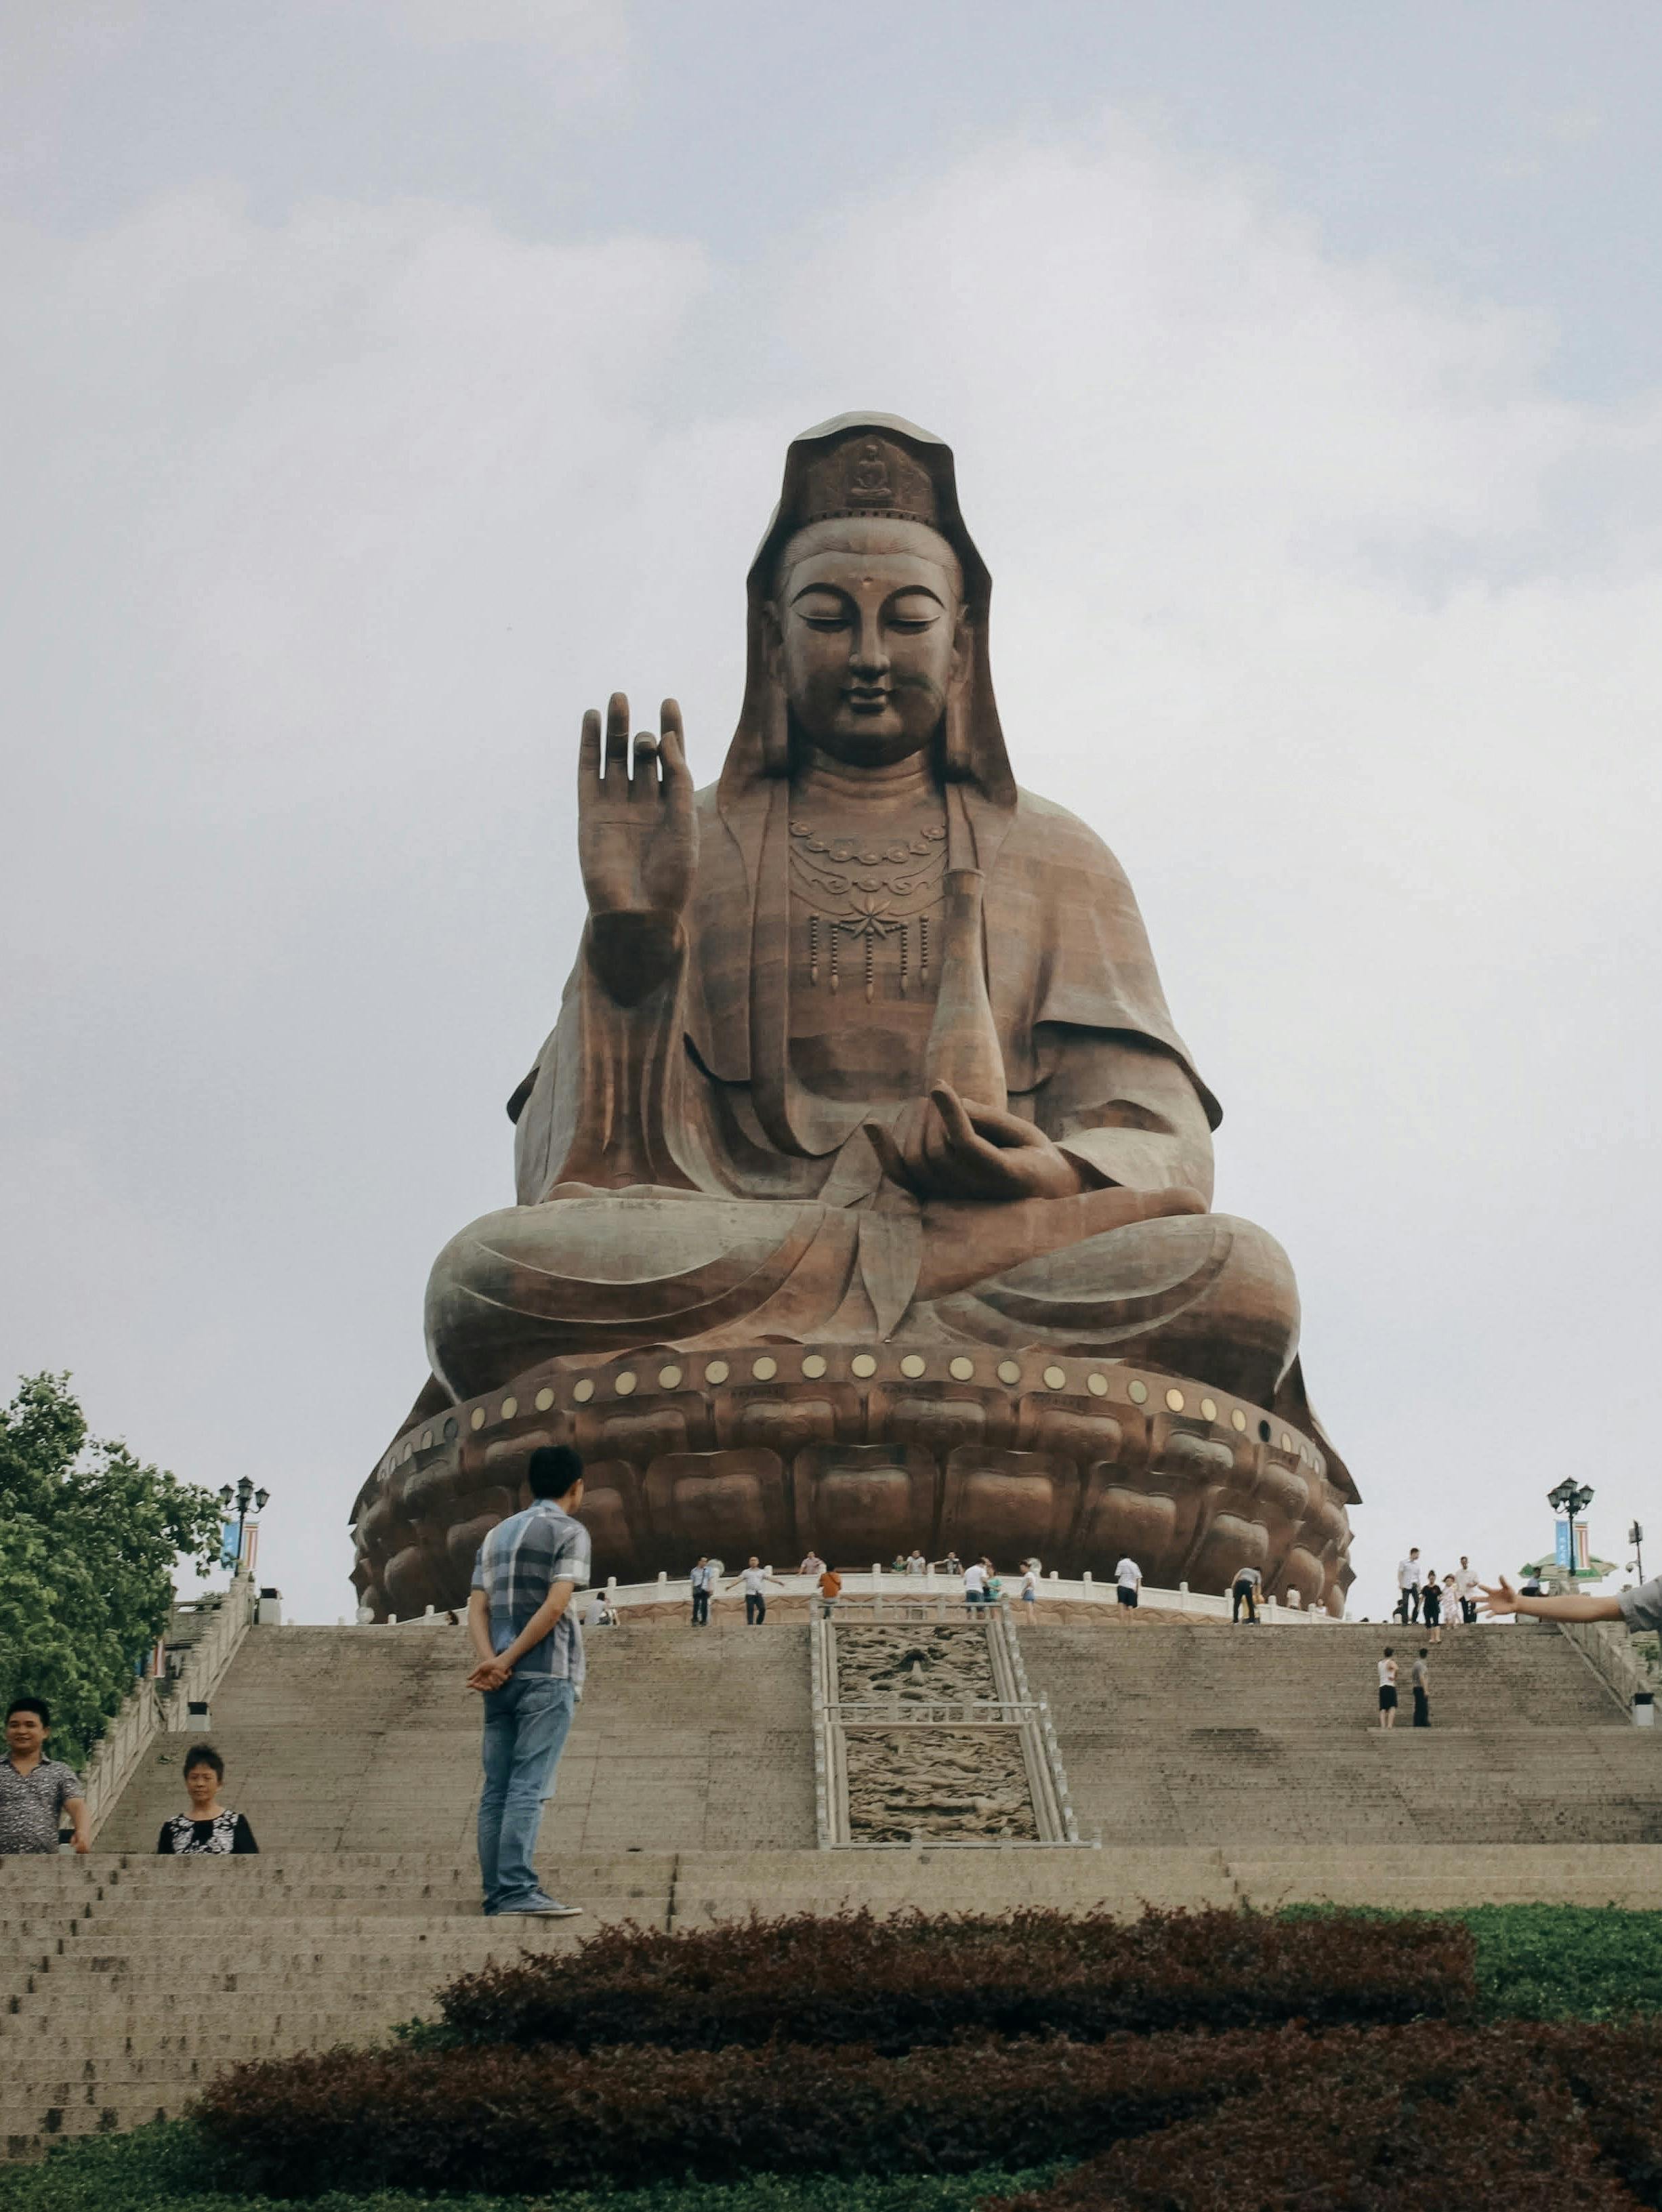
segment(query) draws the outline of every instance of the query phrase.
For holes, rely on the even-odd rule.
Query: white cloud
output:
[[[1251,184],[1113,126],[1085,143],[992,145],[880,199],[831,210],[783,269],[724,271],[673,240],[534,244],[441,204],[317,205],[265,228],[222,193],[174,198],[79,242],[14,228],[0,236],[8,471],[20,544],[3,703],[26,836],[2,888],[10,943],[7,1352],[10,1365],[76,1364],[99,1421],[213,1483],[250,1471],[280,1500],[265,1558],[315,1617],[341,1609],[344,1505],[419,1378],[419,1290],[430,1252],[508,1184],[502,1100],[550,1019],[575,938],[569,754],[577,714],[613,685],[683,696],[699,771],[713,775],[739,699],[743,574],[791,430],[850,404],[908,412],[954,441],[968,516],[995,574],[995,665],[1020,775],[1085,811],[1133,872],[1180,1026],[1225,1100],[1220,1198],[1281,1234],[1302,1275],[1312,1386],[1363,1486],[1361,1609],[1378,1612],[1400,1540],[1507,1565],[1544,1543],[1543,1492],[1571,1464],[1598,1486],[1596,1546],[1645,1503],[1640,1386],[1654,1327],[1656,1201],[1635,1169],[1656,1070],[1652,857],[1662,606],[1658,408],[1600,413],[1552,397],[1540,327],[1338,256]]]

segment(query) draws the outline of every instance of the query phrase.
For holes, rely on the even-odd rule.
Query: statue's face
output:
[[[784,687],[798,726],[821,750],[852,765],[876,766],[904,759],[928,745],[941,721],[949,687],[963,672],[968,651],[960,564],[947,541],[925,524],[879,520],[843,520],[813,524],[791,538],[782,554],[768,628],[769,665]]]

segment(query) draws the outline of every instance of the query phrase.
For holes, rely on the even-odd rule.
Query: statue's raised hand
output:
[[[632,1004],[654,988],[667,973],[681,940],[681,924],[697,872],[698,836],[692,779],[685,761],[680,711],[673,699],[662,702],[660,736],[636,735],[631,769],[627,697],[612,694],[606,717],[604,748],[600,714],[592,709],[584,715],[579,756],[579,858],[590,917],[589,952],[598,976],[612,997]]]

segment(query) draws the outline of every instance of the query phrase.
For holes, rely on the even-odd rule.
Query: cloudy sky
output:
[[[1594,1484],[1593,1548],[1623,1564],[1628,1518],[1661,1520],[1653,1409],[1662,1217],[1652,1133],[1662,591],[1662,204],[1654,188],[1662,15],[1642,0],[1346,8],[1335,0],[922,1],[813,9],[601,0],[0,0],[0,442],[5,860],[0,883],[0,1374],[71,1368],[96,1428],[210,1486],[248,1474],[274,1492],[261,1565],[304,1619],[348,1609],[346,1507],[422,1378],[420,1292],[437,1247],[511,1190],[505,1100],[550,1022],[575,937],[571,754],[580,712],[613,688],[681,696],[700,777],[717,769],[741,688],[743,573],[794,430],[848,407],[904,413],[953,441],[968,518],[995,575],[994,667],[1020,779],[1075,805],[1114,845],[1140,893],[1178,1023],[1224,1105],[1218,1202],[1273,1229],[1300,1272],[1311,1390],[1362,1486],[1353,1610],[1379,1615],[1401,1548],[1510,1568],[1550,1540],[1543,1492],[1567,1472]]]

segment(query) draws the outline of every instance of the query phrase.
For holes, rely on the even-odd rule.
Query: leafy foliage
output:
[[[1477,2212],[1631,2212],[1657,2203],[1662,2160],[1662,2101],[1655,2083],[1662,2037],[1653,2024],[1627,2030],[1509,2024],[1480,2031],[1431,2022],[1411,2029],[1344,2030],[1312,2039],[1269,2085],[1078,2166],[1050,2187],[995,2202],[986,2212],[1211,2212],[1222,2203],[1402,2212],[1446,2201]]]
[[[62,2145],[43,2166],[0,2167],[0,2212],[293,2212],[293,2205],[263,2195],[229,2193],[214,2183],[211,2150],[187,2123],[157,2123],[125,2136],[86,2138]],[[1038,2184],[1048,2175],[1002,2168],[959,2176],[908,2175],[891,2179],[760,2176],[736,2185],[675,2183],[642,2191],[464,2195],[442,2199],[447,2212],[969,2212],[989,2194]],[[423,2192],[331,2191],[310,2201],[307,2212],[432,2212],[435,2200]]]
[[[53,1708],[53,1753],[80,1760],[131,1686],[136,1661],[166,1626],[173,1597],[172,1573],[180,1553],[210,1565],[218,1550],[221,1510],[212,1493],[138,1461],[124,1443],[89,1442],[85,1418],[64,1375],[24,1377],[10,1405],[0,1409],[0,1696],[42,1695]]]
[[[966,2044],[894,2057],[794,2045],[674,2052],[644,2045],[578,2054],[566,2049],[338,2051],[236,2067],[210,2086],[192,2116],[244,2187],[302,2196],[327,2185],[533,2190],[638,2186],[695,2177],[715,2182],[764,2172],[876,2175],[960,2172],[1081,2156],[1275,2081],[1306,2046],[1300,2030],[1118,2038],[1090,2045],[1061,2040]]]
[[[1291,1919],[1230,1911],[1148,1911],[1136,1922],[1035,1909],[999,1916],[808,1915],[667,1935],[628,1925],[601,1929],[582,1945],[577,1962],[557,1954],[490,1966],[458,1979],[439,1994],[443,2021],[455,2040],[473,2045],[656,2045],[683,2051],[782,2040],[831,2046],[861,2044],[886,2054],[949,2043],[963,2036],[1064,2035],[1087,2042],[1114,2032],[1266,2025],[1296,2017],[1312,2023],[1404,2021],[1423,2014],[1469,2018],[1474,2007],[1473,1942],[1464,1928],[1448,1921]]]

